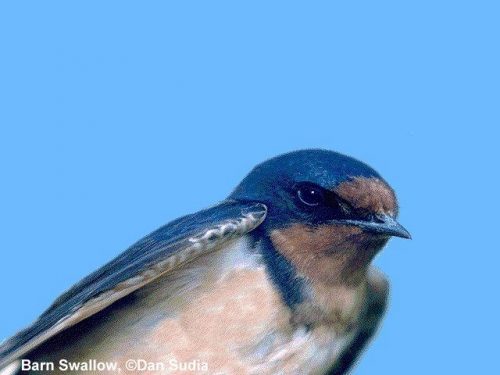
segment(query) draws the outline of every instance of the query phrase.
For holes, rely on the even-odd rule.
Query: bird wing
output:
[[[373,268],[371,268],[368,278],[368,293],[365,313],[363,316],[362,323],[350,345],[344,349],[333,367],[329,370],[328,375],[343,375],[349,373],[359,357],[376,332],[385,313],[387,306],[389,291],[389,285],[387,280],[381,272]]]
[[[120,255],[76,284],[58,298],[54,302],[31,326],[19,332],[0,346],[0,369],[29,352],[50,338],[102,310],[127,295],[165,274],[204,254],[215,250],[227,241],[243,235],[255,229],[265,218],[267,210],[263,204],[251,202],[224,201],[218,205],[196,213],[182,217],[163,226],[137,242]]]

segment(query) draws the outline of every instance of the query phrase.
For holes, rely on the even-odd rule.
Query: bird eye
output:
[[[313,187],[302,187],[297,190],[297,194],[301,202],[309,206],[317,206],[324,201],[323,193],[322,193],[320,189]]]

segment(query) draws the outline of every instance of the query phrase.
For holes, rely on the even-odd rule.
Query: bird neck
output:
[[[301,242],[290,233],[283,233],[283,231],[267,231],[257,229],[252,235],[258,244],[267,272],[279,291],[283,300],[291,310],[294,322],[304,324],[308,326],[320,323],[338,324],[345,329],[355,321],[359,307],[364,299],[366,290],[368,269],[371,261],[386,241],[378,239],[358,237],[357,247],[338,247],[334,249],[327,245],[320,250],[310,246],[320,246],[322,241],[305,241]],[[298,243],[302,244],[298,250]]]

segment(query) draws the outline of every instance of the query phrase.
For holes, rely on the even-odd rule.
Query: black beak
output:
[[[344,223],[357,226],[367,231],[384,235],[390,236],[394,236],[403,238],[407,239],[411,239],[411,234],[400,224],[396,220],[390,216],[385,214],[379,214],[374,217],[374,220],[370,221],[354,220],[347,220],[343,221]]]

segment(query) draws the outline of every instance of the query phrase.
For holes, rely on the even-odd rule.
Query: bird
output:
[[[65,372],[61,365],[86,365],[97,373],[98,364],[115,363],[122,374],[182,373],[182,364],[199,373],[241,374],[344,374],[350,371],[377,330],[387,307],[389,285],[386,276],[372,265],[372,261],[391,237],[411,238],[410,234],[397,220],[399,207],[394,190],[373,168],[355,158],[325,149],[304,149],[278,155],[257,165],[224,200],[213,206],[174,220],[144,237],[114,259],[73,286],[54,301],[33,324],[19,332],[0,346],[0,374],[43,373],[41,366],[55,374]],[[74,373],[87,373],[83,367],[74,367]]]

